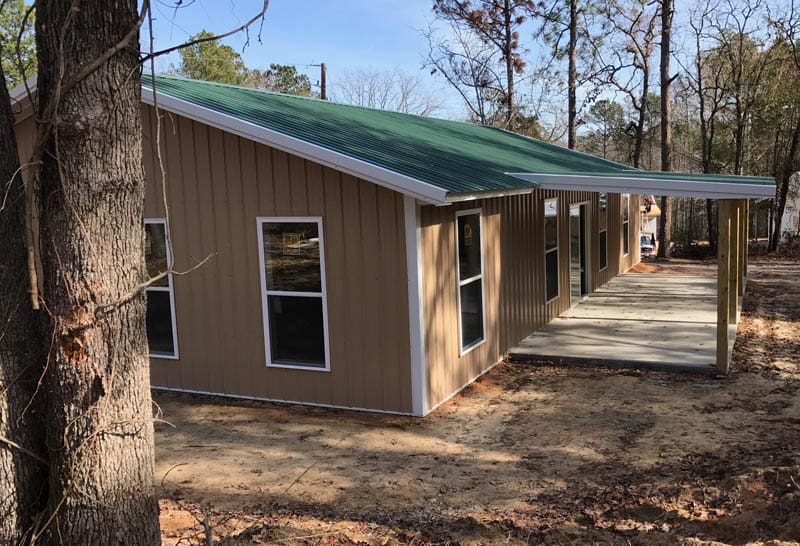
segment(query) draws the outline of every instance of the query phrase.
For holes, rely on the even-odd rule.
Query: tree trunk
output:
[[[504,0],[504,20],[505,42],[506,51],[504,51],[507,82],[507,97],[506,128],[510,129],[512,128],[516,105],[515,102],[513,50],[511,46],[513,39],[512,24],[512,7],[509,0]]]
[[[714,256],[717,252],[717,223],[714,219],[714,200],[710,199],[706,199],[706,211],[708,227],[707,225],[707,231],[710,255]]]
[[[790,145],[783,168],[777,181],[776,192],[776,197],[774,201],[774,220],[773,229],[770,235],[769,242],[769,251],[776,251],[781,239],[782,220],[788,196],[791,177],[793,173],[797,171],[800,152],[800,117],[799,115],[797,121],[792,133],[792,137]]]
[[[578,22],[577,11],[577,0],[569,0],[570,19],[569,20],[569,40],[568,63],[568,149],[575,149],[576,145],[577,105],[576,91],[577,85],[577,69],[576,65],[577,51],[577,26]]]
[[[0,86],[0,193],[3,197],[3,205],[0,213],[0,322],[3,326],[0,335],[0,446],[0,544],[9,545],[28,542],[37,516],[43,508],[46,496],[47,468],[45,464],[44,431],[39,396],[35,397],[38,380],[42,372],[42,346],[36,313],[33,309],[28,294],[27,255],[25,231],[25,187],[17,170],[19,166],[11,105],[5,83]],[[6,81],[0,66],[0,82]]]
[[[39,57],[38,83],[39,95],[38,129],[44,136],[45,147],[41,167],[42,212],[41,227],[44,299],[51,317],[54,341],[49,353],[47,418],[50,473],[49,511],[53,517],[48,532],[49,543],[70,545],[159,544],[158,502],[153,487],[154,450],[147,342],[145,332],[145,297],[140,285],[146,279],[143,220],[144,184],[137,30],[133,38],[76,86],[58,88],[137,29],[137,0],[85,0],[75,9],[62,0],[42,0],[37,3],[36,34]],[[47,131],[47,113],[55,110],[53,128]]]
[[[660,51],[661,123],[661,171],[670,173],[672,169],[671,155],[672,149],[672,111],[670,61],[671,49],[671,28],[673,12],[672,0],[661,0],[661,46]],[[671,203],[668,196],[661,196],[661,215],[659,223],[659,239],[658,258],[668,258],[670,253],[671,227]]]

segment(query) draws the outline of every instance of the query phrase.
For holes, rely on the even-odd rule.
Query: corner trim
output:
[[[427,392],[427,367],[425,355],[425,344],[424,335],[422,253],[421,242],[420,211],[419,205],[413,197],[406,195],[404,199],[404,211],[406,250],[406,261],[408,284],[408,297],[410,348],[410,364],[413,414],[417,416],[424,416],[429,412]]]

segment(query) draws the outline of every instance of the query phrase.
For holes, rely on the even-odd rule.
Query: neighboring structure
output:
[[[217,84],[161,76],[145,79],[143,91],[148,269],[151,274],[165,270],[174,258],[174,271],[188,271],[210,256],[209,260],[186,275],[172,275],[147,290],[152,383],[156,388],[420,415],[425,415],[503,358],[507,349],[639,260],[639,193],[682,194],[732,198],[770,190],[768,179],[741,179],[644,172],[494,128],[362,108]],[[22,158],[30,151],[33,122],[20,90],[11,95],[20,102],[17,126]],[[159,122],[153,104],[163,113]]]
[[[800,173],[794,173],[790,179],[789,190],[782,220],[781,231],[781,239],[785,241],[792,237],[800,236]]]

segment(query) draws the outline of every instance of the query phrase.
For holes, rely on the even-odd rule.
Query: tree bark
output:
[[[507,83],[506,87],[507,93],[507,110],[505,123],[507,128],[512,128],[516,106],[515,99],[514,76],[514,65],[512,43],[513,43],[512,18],[512,7],[509,0],[504,0],[503,8],[505,40],[505,46],[506,50],[504,52]]]
[[[799,115],[797,121],[793,130],[789,150],[782,170],[778,178],[776,188],[776,197],[774,201],[774,212],[773,216],[774,220],[773,229],[769,238],[769,250],[773,252],[777,250],[782,236],[781,230],[782,226],[782,221],[789,191],[790,181],[792,174],[797,171],[800,153],[800,117]]]
[[[137,0],[84,0],[77,9],[62,0],[42,0],[37,3],[36,34],[39,57],[38,86],[39,91],[38,124],[45,145],[41,169],[42,212],[41,227],[44,299],[51,318],[53,342],[49,355],[47,380],[48,400],[46,409],[50,471],[48,543],[70,545],[159,544],[158,501],[153,488],[154,449],[147,340],[145,333],[145,296],[139,287],[145,279],[143,218],[144,194],[138,38],[123,47],[78,84],[59,95],[63,83],[119,43],[137,24]],[[47,115],[53,110],[55,114],[49,129]]]
[[[568,148],[573,150],[576,146],[577,106],[576,90],[577,86],[577,14],[577,0],[569,0],[569,8],[570,12],[569,25],[568,78]]]
[[[0,544],[10,545],[28,542],[38,515],[44,507],[47,479],[46,453],[44,447],[44,427],[36,384],[42,372],[42,346],[38,318],[31,305],[28,294],[27,251],[25,243],[25,187],[18,169],[19,165],[11,103],[6,87],[3,83],[0,87],[0,197],[0,295],[0,410]],[[5,77],[0,66],[0,82],[5,82]]]
[[[672,151],[672,111],[670,61],[671,51],[671,30],[673,11],[672,0],[661,0],[661,38],[660,59],[661,107],[661,171],[670,173],[672,169],[671,155]],[[661,215],[659,219],[659,239],[658,258],[668,258],[670,253],[671,227],[671,204],[669,196],[661,196]]]

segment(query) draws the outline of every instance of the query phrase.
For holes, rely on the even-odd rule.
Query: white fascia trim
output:
[[[459,202],[472,201],[481,199],[522,195],[527,195],[533,193],[535,187],[530,187],[528,188],[519,188],[492,190],[479,192],[457,193],[449,193],[446,199],[447,204]]]
[[[404,199],[404,208],[406,251],[406,260],[408,283],[409,328],[410,338],[410,359],[412,407],[413,414],[417,416],[425,416],[428,412],[427,381],[427,369],[425,353],[425,347],[423,303],[423,271],[420,218],[420,211],[416,199],[406,195]]]
[[[544,189],[620,193],[646,194],[716,199],[730,199],[775,197],[775,186],[754,184],[717,182],[703,182],[674,179],[659,179],[620,177],[601,175],[571,175],[524,173],[504,173],[538,185]]]
[[[308,406],[331,409],[375,413],[392,415],[411,416],[416,416],[410,413],[398,411],[385,410],[339,405],[318,403],[262,397],[230,394],[208,391],[157,386],[152,385],[150,390],[200,395],[220,397],[238,400],[248,400],[288,405],[295,405]]]
[[[162,93],[156,92],[159,107],[172,112],[237,135],[313,161],[415,198],[429,204],[446,204],[447,191],[427,183],[320,146],[257,125]],[[153,90],[148,87],[142,86],[142,101],[150,106],[154,104]]]

